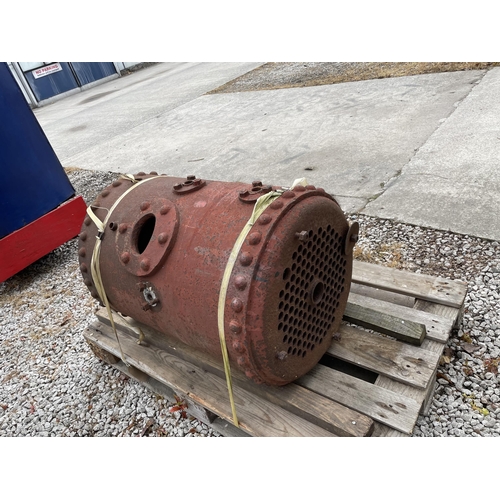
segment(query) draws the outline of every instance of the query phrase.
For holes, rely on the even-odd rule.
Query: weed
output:
[[[484,364],[486,371],[494,374],[498,374],[498,367],[500,362],[500,358],[491,358],[493,359],[488,359],[484,360]]]
[[[471,344],[472,342],[472,340],[468,332],[464,332],[462,336],[462,340],[467,343]]]
[[[468,360],[465,360],[465,362],[463,368],[463,372],[466,376],[470,376],[473,374],[473,370],[468,364]]]

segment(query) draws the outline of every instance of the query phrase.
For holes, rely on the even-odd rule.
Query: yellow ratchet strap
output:
[[[106,306],[107,312],[120,350],[122,361],[128,366],[130,366],[125,359],[114,321],[112,312],[103,283],[100,270],[100,259],[101,243],[109,220],[114,210],[123,199],[129,193],[138,186],[144,183],[159,178],[153,177],[138,181],[130,174],[120,176],[132,182],[132,186],[128,189],[117,199],[109,210],[107,215],[103,221],[98,218],[92,210],[92,206],[87,207],[87,213],[98,229],[98,233],[92,255],[91,264],[91,274],[97,291],[102,303]]]
[[[225,338],[224,320],[225,312],[225,306],[228,284],[236,261],[242,245],[246,237],[256,221],[269,205],[285,191],[280,191],[271,191],[258,198],[256,202],[251,216],[236,240],[227,262],[223,276],[219,294],[218,307],[218,328],[224,367],[234,425],[239,428],[239,423],[235,407],[230,366]],[[298,185],[308,185],[305,177],[294,181],[290,189]]]

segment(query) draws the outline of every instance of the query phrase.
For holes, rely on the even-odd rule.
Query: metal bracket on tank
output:
[[[260,197],[264,194],[269,193],[274,188],[270,185],[263,186],[261,181],[253,181],[250,190],[243,190],[239,191],[239,198],[241,202],[248,203],[255,203],[259,197]]]
[[[346,236],[345,245],[344,251],[345,255],[349,255],[352,253],[353,249],[359,238],[359,222],[353,222],[350,226],[348,232]]]
[[[177,194],[186,194],[200,189],[206,185],[206,181],[196,177],[195,175],[188,175],[183,183],[178,183],[173,186],[173,192]]]

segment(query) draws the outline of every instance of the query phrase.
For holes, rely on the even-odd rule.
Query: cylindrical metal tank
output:
[[[159,335],[172,336],[217,358],[222,358],[218,326],[219,297],[223,292],[223,329],[231,367],[237,368],[257,383],[284,385],[303,375],[316,365],[331,343],[333,333],[338,329],[349,293],[352,269],[352,249],[357,239],[357,224],[350,227],[337,202],[322,189],[309,185],[298,185],[291,189],[263,185],[259,182],[245,183],[207,181],[191,176],[180,178],[139,173],[135,178],[139,184],[120,177],[103,191],[91,206],[94,213],[102,222],[108,217],[102,238],[99,264],[103,285],[112,308],[157,330]],[[99,298],[91,273],[91,259],[99,229],[88,215],[82,226],[79,251],[80,267],[85,283],[95,298]],[[257,199],[270,191],[277,191],[277,196],[255,221],[244,239],[230,274],[227,289],[220,292],[228,260],[236,241],[250,219]]]

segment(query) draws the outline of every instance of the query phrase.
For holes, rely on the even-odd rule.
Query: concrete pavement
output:
[[[370,215],[400,220],[408,223],[473,235],[488,239],[500,240],[500,67],[488,72],[430,137],[403,169],[401,175],[388,185],[383,194],[366,206],[364,212]]]
[[[434,74],[282,90],[205,95],[208,91],[260,65],[256,63],[162,63],[35,110],[36,115],[64,166],[120,172],[156,171],[176,176],[195,174],[201,178],[250,182],[256,179],[275,184],[288,185],[297,177],[304,177],[336,196],[344,210],[492,239],[500,240],[500,69]]]

